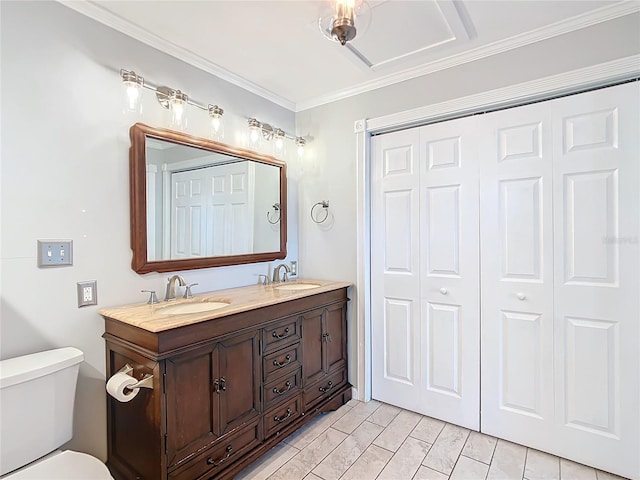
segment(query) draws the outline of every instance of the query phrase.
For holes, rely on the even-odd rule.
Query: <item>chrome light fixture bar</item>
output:
[[[171,128],[186,129],[186,104],[208,112],[211,119],[211,136],[216,140],[222,140],[224,130],[223,119],[224,110],[217,105],[205,105],[192,99],[183,91],[166,86],[155,85],[133,71],[121,69],[120,74],[126,90],[125,104],[123,109],[128,112],[141,113],[142,109],[142,87],[155,92],[157,100],[161,106],[171,111]]]
[[[261,122],[254,118],[248,118],[248,125],[249,132],[248,141],[248,147],[254,149],[260,149],[262,140],[269,141],[274,141],[273,148],[273,155],[279,158],[283,157],[285,153],[285,139],[293,140],[297,148],[298,156],[302,158],[304,154],[304,148],[306,141],[303,137],[290,135],[283,130],[266,123]]]

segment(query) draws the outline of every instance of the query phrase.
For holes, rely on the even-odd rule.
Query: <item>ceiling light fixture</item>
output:
[[[355,38],[358,31],[362,32],[367,29],[370,22],[370,8],[368,4],[365,0],[335,0],[335,4],[332,12],[321,16],[318,21],[319,29],[326,38],[339,43],[344,46]],[[358,28],[356,28],[356,18],[358,18]]]

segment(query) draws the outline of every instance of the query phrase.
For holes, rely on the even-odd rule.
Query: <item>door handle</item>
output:
[[[443,288],[439,288],[441,289],[439,290],[442,295],[446,295],[448,294],[448,290],[446,288],[442,287]]]

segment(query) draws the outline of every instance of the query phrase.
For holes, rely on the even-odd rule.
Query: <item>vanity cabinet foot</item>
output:
[[[108,378],[128,363],[133,369],[133,376],[153,375],[153,389],[141,389],[131,401],[120,402],[108,395],[108,466],[116,480],[142,479],[161,480],[229,479],[319,414],[337,409],[351,399],[351,386],[347,379],[346,320],[347,288],[341,288],[223,317],[158,332],[150,332],[105,316],[105,332]]]

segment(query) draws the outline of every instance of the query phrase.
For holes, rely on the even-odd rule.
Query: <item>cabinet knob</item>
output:
[[[441,289],[439,290],[442,295],[446,295],[448,294],[448,290],[446,288],[442,287],[443,288],[439,288]]]
[[[517,294],[517,298],[521,301],[525,300],[526,299],[526,295],[524,293],[520,292],[518,293]]]

